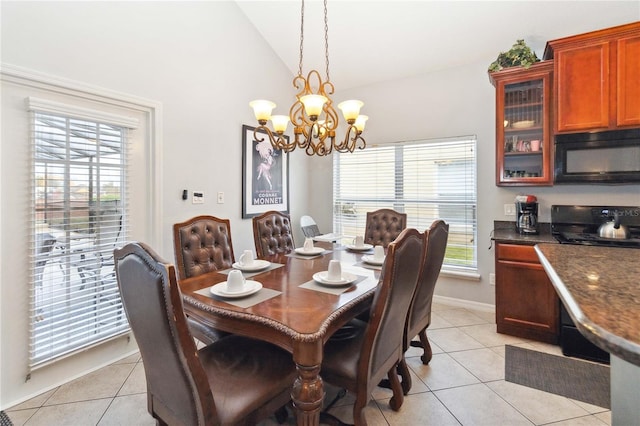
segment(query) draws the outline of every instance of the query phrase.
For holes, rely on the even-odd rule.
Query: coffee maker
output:
[[[538,202],[520,202],[518,201],[515,203],[516,207],[516,229],[519,234],[539,234],[538,225]]]

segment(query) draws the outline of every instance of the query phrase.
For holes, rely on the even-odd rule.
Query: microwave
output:
[[[613,184],[640,183],[640,128],[632,129],[585,133],[561,134],[555,135],[554,170],[554,183],[594,183]]]

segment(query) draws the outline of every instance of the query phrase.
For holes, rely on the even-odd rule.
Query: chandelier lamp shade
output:
[[[267,100],[255,100],[250,102],[259,125],[254,131],[254,139],[263,142],[265,133],[274,148],[289,153],[297,148],[304,149],[307,155],[325,156],[334,151],[343,153],[365,148],[366,142],[362,136],[368,116],[359,114],[364,102],[357,100],[348,100],[338,104],[347,125],[346,131],[343,139],[336,141],[336,130],[340,121],[330,96],[335,92],[329,76],[327,0],[324,0],[325,48],[326,77],[324,82],[318,70],[311,70],[305,78],[303,74],[304,0],[302,0],[299,67],[298,75],[293,79],[293,85],[298,91],[295,101],[291,107],[288,116],[271,114],[277,104]],[[294,139],[290,143],[284,136],[290,120],[294,131]],[[270,120],[272,125],[273,131],[267,125]]]

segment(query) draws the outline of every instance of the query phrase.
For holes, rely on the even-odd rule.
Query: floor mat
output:
[[[3,411],[0,411],[0,426],[12,426],[12,423],[10,419],[7,414]]]
[[[567,397],[605,408],[610,408],[610,366],[568,357],[550,354],[509,345],[505,345],[505,380],[514,383]]]

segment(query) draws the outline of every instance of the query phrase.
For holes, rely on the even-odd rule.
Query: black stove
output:
[[[554,236],[560,243],[569,244],[595,245],[617,247],[640,248],[640,207],[630,206],[584,206],[552,205],[551,210],[551,229]],[[628,228],[630,232],[630,237],[625,239],[604,238],[599,236],[598,230],[603,223],[613,221],[616,215],[619,217],[620,224]]]

